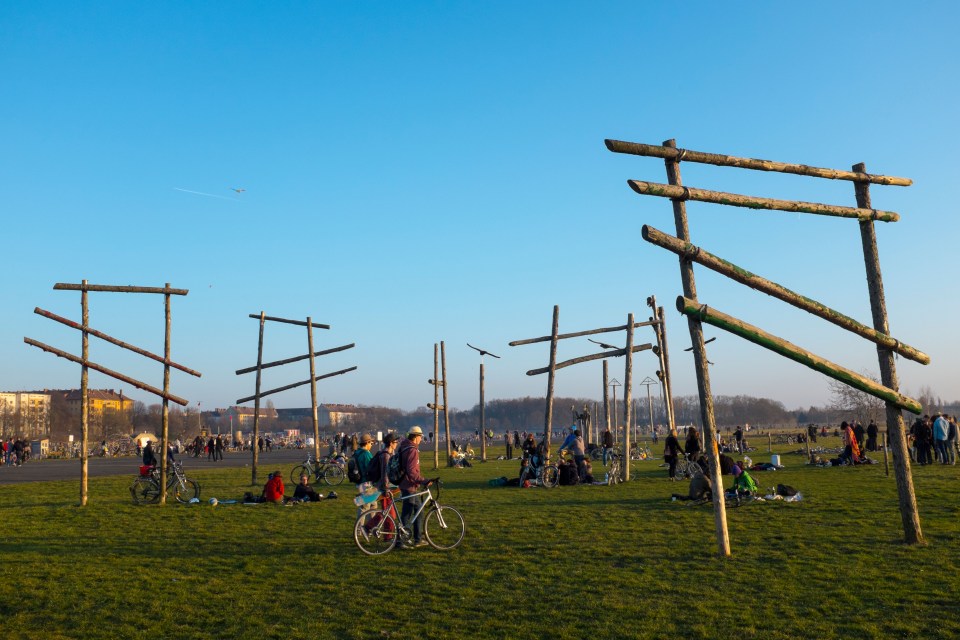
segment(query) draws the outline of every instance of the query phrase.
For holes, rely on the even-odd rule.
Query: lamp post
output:
[[[608,385],[614,388],[612,393],[613,399],[614,433],[617,440],[617,444],[619,444],[619,428],[618,424],[617,401],[617,387],[622,386],[622,385],[615,377]]]
[[[647,387],[650,428],[651,437],[653,437],[654,429],[653,414],[652,401],[650,389],[650,386],[660,384],[649,376],[644,378],[639,384]]]

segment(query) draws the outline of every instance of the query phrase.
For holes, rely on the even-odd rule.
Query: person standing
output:
[[[408,432],[406,437],[399,446],[397,454],[400,458],[399,463],[404,472],[400,485],[402,503],[401,520],[403,524],[411,533],[410,542],[397,545],[401,548],[410,548],[424,546],[428,543],[422,539],[422,517],[413,518],[418,511],[422,503],[422,496],[415,495],[421,486],[428,486],[432,483],[421,475],[418,447],[423,438],[422,429],[418,426],[412,426]]]
[[[142,461],[144,466],[150,466],[152,467],[157,465],[157,459],[150,440],[147,440],[144,447],[142,457]]]
[[[216,461],[216,451],[215,449],[216,445],[215,440],[212,435],[208,441],[206,446],[207,450],[207,456],[208,461]]]
[[[736,445],[736,449],[738,453],[743,453],[743,448],[742,444],[743,438],[743,432],[742,428],[738,425],[734,434]]]
[[[878,427],[873,419],[871,419],[866,430],[867,435],[866,446],[867,451],[878,451],[877,440],[879,431]]]
[[[699,437],[699,432],[695,427],[691,426],[687,430],[687,436],[685,444],[685,450],[688,457],[691,461],[698,461],[702,449]]]
[[[664,460],[669,464],[669,478],[672,482],[676,480],[676,468],[679,455],[683,454],[683,450],[680,445],[675,430],[671,429],[665,441]]]
[[[865,450],[865,444],[864,440],[865,436],[865,430],[861,422],[857,421],[853,428],[854,434],[858,447],[861,452]]]
[[[214,460],[223,460],[224,441],[220,434],[218,434],[215,440],[215,455]]]
[[[932,429],[935,454],[942,464],[948,464],[947,451],[947,441],[949,429],[949,422],[944,414],[940,414],[934,419]]]
[[[603,459],[603,465],[607,465],[608,458],[613,452],[614,441],[612,433],[608,425],[602,435]]]
[[[504,435],[505,444],[506,450],[506,459],[510,461],[513,457],[513,439],[509,431],[506,431]]]
[[[585,473],[584,465],[585,455],[585,444],[579,430],[577,425],[572,425],[570,432],[559,449],[560,452],[567,450],[573,455],[573,459],[576,465],[579,482],[583,480]]]
[[[368,468],[373,457],[371,450],[372,449],[373,439],[370,435],[365,433],[359,439],[359,445],[352,456],[355,461],[357,470],[360,476],[360,480],[359,484],[367,481],[369,474]]]
[[[947,451],[950,465],[955,465],[956,461],[958,437],[960,434],[960,427],[958,427],[956,415],[949,419],[947,443]]]

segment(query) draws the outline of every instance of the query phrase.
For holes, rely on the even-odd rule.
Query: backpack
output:
[[[397,454],[392,456],[391,457],[388,463],[387,473],[389,482],[395,485],[399,485],[406,477],[406,473],[401,460],[401,451],[398,450]]]
[[[384,449],[376,453],[368,466],[367,473],[367,481],[375,484],[380,482],[381,478],[381,461],[382,457],[385,453]]]
[[[355,484],[359,484],[363,481],[355,454],[349,460],[347,466],[347,477],[350,482]]]
[[[782,484],[778,484],[776,488],[776,494],[782,496],[789,497],[797,495],[797,490],[791,486]]]

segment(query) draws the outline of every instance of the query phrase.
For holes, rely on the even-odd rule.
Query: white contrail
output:
[[[236,202],[238,199],[218,195],[201,192],[186,189],[178,188],[174,187],[174,189],[183,192],[190,193],[204,196],[218,198]]]

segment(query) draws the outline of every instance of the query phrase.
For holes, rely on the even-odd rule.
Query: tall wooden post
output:
[[[86,506],[88,499],[88,453],[89,445],[88,440],[89,416],[88,367],[84,364],[81,369],[81,489],[80,502],[81,506]],[[88,293],[86,288],[87,280],[82,280],[83,287],[81,291],[82,337],[82,358],[84,363],[88,361],[89,355],[89,339],[87,331],[89,324],[89,316]]]
[[[669,427],[675,430],[676,426],[676,421],[674,411],[672,393],[672,380],[670,372],[669,354],[664,309],[661,305],[657,311],[657,319],[660,321],[656,328],[659,333],[661,350],[662,352],[660,356],[664,378],[662,390]]]
[[[316,383],[314,346],[312,328],[312,317],[307,317],[306,322],[307,326],[310,380],[312,416],[312,422],[314,437],[314,452],[315,460],[320,460],[319,427],[317,395]]]
[[[552,428],[552,419],[556,365],[556,356],[558,339],[559,317],[559,305],[554,305],[553,316],[549,364],[547,398],[544,428],[544,452],[547,458],[550,454],[550,439]]]
[[[603,405],[605,425],[606,430],[610,430],[611,428],[610,404],[608,392],[609,388],[608,381],[608,360],[603,360],[602,372],[603,384]]]
[[[634,335],[634,314],[628,314],[625,362],[624,403],[625,422],[624,435],[624,455],[622,469],[622,477],[625,482],[630,480],[631,442],[631,417],[633,405],[632,398],[632,374]]]
[[[166,396],[170,391],[170,367],[169,363],[171,358],[171,293],[164,293],[165,313],[164,374],[163,381],[163,390],[165,395],[162,405],[162,431],[160,453],[160,505],[165,504],[168,469],[167,468],[167,457],[169,430],[169,400]],[[170,289],[170,283],[165,283],[165,289]]]
[[[903,419],[901,410],[891,402],[885,400],[887,428],[894,454],[893,464],[898,490],[898,498],[905,538],[907,544],[918,544],[924,542],[921,528],[913,484]],[[889,336],[888,321],[874,223],[870,220],[859,222],[871,304],[871,309],[874,329]],[[893,350],[878,345],[877,349],[882,384],[893,391],[900,391]],[[871,209],[869,182],[854,182],[858,207]],[[855,164],[852,170],[865,173],[865,163]]]
[[[449,415],[447,382],[445,358],[445,342],[441,341],[440,345],[441,353],[441,370],[443,385],[443,402],[444,424],[446,441],[447,459],[447,465],[452,467],[453,461],[451,437]]]
[[[480,426],[481,448],[481,461],[486,462],[486,441],[485,418],[484,387],[484,364],[481,356],[479,385],[480,383]]]
[[[434,469],[439,469],[439,387],[437,383],[439,379],[438,346],[435,342],[434,347],[434,401],[433,405],[434,417]]]
[[[263,347],[263,341],[265,321],[265,312],[261,311],[259,327],[258,350],[255,389],[254,409],[253,430],[251,443],[252,459],[252,473],[251,484],[254,486],[258,485],[258,479],[257,477],[258,467],[259,416]]]
[[[713,493],[715,528],[719,556],[727,557],[731,553],[727,526],[723,492],[719,489],[723,486],[719,463],[719,454],[716,433],[713,399],[710,383],[708,365],[700,319],[688,314],[687,319],[693,349],[704,434],[704,441],[709,463],[709,472],[712,486],[716,489]],[[693,263],[681,256],[679,260],[684,296],[693,300],[697,300]],[[684,199],[672,200],[677,238],[689,242],[690,236]],[[682,186],[679,164],[675,159],[664,159],[669,185]],[[673,139],[663,142],[664,146],[676,148],[676,143]]]

